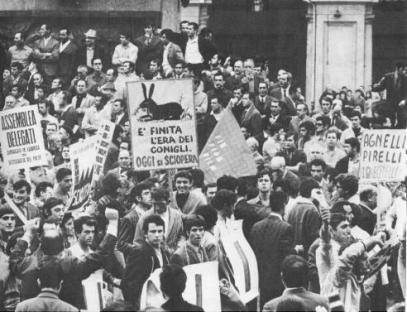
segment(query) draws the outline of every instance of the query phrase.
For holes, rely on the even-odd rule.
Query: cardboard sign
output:
[[[82,281],[83,291],[86,307],[88,311],[93,311],[97,312],[102,310],[106,307],[107,303],[112,301],[113,295],[111,291],[109,291],[108,286],[103,280],[103,270],[98,270],[93,273],[86,279]]]
[[[220,239],[233,270],[233,276],[235,281],[235,285],[239,293],[241,300],[245,303],[247,303],[255,298],[259,295],[259,280],[257,260],[253,251],[243,234],[242,227],[242,220],[238,220],[234,221],[231,221],[227,226],[219,220],[216,226],[219,231],[219,239]]]
[[[94,165],[93,180],[97,179],[103,175],[103,171],[107,156],[109,147],[112,140],[115,127],[115,124],[112,122],[104,120],[98,130],[97,136],[96,151],[96,161]]]
[[[17,169],[38,166],[47,165],[46,155],[39,112],[37,105],[29,106],[12,109],[0,112],[0,140],[3,158],[4,158],[4,167],[8,169]]]
[[[406,160],[407,138],[407,132],[404,130],[389,130],[367,130],[362,134],[359,176],[361,180],[361,183],[378,182],[384,182],[401,181],[405,179],[406,173]]]
[[[74,210],[80,208],[89,200],[90,193],[96,154],[96,147],[98,136],[92,136],[82,141],[74,144],[70,145],[70,156],[72,165],[73,183],[73,198],[69,210]]]
[[[364,276],[365,280],[369,278],[379,271],[390,259],[393,253],[394,248],[398,247],[398,243],[396,239],[393,238],[384,243],[383,248],[380,248],[369,257],[367,261],[367,271],[368,273]]]
[[[155,170],[198,166],[198,157],[192,79],[186,79],[176,80],[167,80],[135,82],[127,82],[128,95],[129,115],[131,130],[132,143],[133,165],[136,170]]]
[[[200,306],[205,311],[221,311],[218,270],[218,262],[216,261],[202,263],[185,266],[183,268],[187,276],[186,287],[183,293],[184,300],[192,304]],[[160,283],[159,276],[162,270],[163,269],[156,269],[144,284],[141,296],[140,305],[141,310],[144,310],[148,307],[160,307],[166,301],[160,289]]]

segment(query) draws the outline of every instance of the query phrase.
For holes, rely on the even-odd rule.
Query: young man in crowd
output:
[[[17,180],[13,185],[13,192],[12,201],[25,217],[28,221],[35,218],[40,217],[40,212],[38,208],[30,203],[31,185],[25,180]],[[23,222],[18,217],[16,226],[22,226]]]
[[[270,198],[270,194],[272,190],[272,175],[270,170],[268,169],[263,169],[258,173],[257,178],[257,187],[259,191],[259,192],[258,196],[252,199],[247,202],[249,204],[256,205],[260,205],[264,207],[269,208],[271,205],[269,200]]]
[[[72,171],[66,168],[62,168],[57,171],[56,176],[56,180],[57,182],[54,187],[54,196],[59,199],[63,201],[64,205],[67,205],[72,196],[72,185],[73,187],[72,180]]]
[[[175,186],[176,190],[173,195],[174,200],[171,204],[171,207],[178,209],[181,213],[186,215],[194,213],[194,212],[198,206],[206,204],[205,199],[201,196],[195,193],[196,192],[191,192],[192,182],[192,175],[187,171],[181,171],[176,174],[174,178]]]
[[[346,156],[337,161],[335,168],[337,173],[351,173],[357,176],[359,175],[359,166],[360,146],[360,142],[356,137],[352,137],[344,140],[344,148]]]

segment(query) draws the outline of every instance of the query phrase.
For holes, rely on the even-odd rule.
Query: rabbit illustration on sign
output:
[[[139,109],[143,109],[147,110],[149,116],[151,116],[151,120],[180,120],[183,113],[183,109],[181,105],[175,102],[171,102],[164,104],[157,104],[152,98],[155,86],[153,82],[150,87],[148,97],[147,96],[147,89],[146,85],[142,82],[142,87],[144,96],[144,100],[140,104]]]

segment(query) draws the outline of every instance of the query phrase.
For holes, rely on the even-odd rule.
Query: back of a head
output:
[[[45,231],[42,235],[41,240],[41,250],[47,255],[57,255],[61,252],[63,251],[63,239],[62,235],[59,230],[55,228],[56,229],[49,229]]]
[[[217,185],[217,190],[226,189],[234,192],[236,190],[237,186],[238,185],[237,180],[235,177],[227,175],[225,175],[219,178],[218,179],[216,183]]]
[[[307,263],[304,258],[296,255],[289,255],[283,260],[281,268],[282,272],[282,278],[287,288],[307,287],[308,282],[307,276],[308,274],[308,267]]]
[[[165,266],[160,274],[161,289],[164,294],[171,298],[177,297],[181,295],[185,289],[187,277],[185,271],[178,265],[172,264]]]
[[[197,169],[191,169],[190,172],[192,176],[192,184],[193,186],[198,188],[202,188],[204,184],[204,173],[201,169],[195,168]]]
[[[52,288],[56,289],[59,288],[60,284],[63,279],[63,271],[61,265],[59,261],[54,259],[48,259],[45,261],[40,262],[38,276],[41,286],[41,288]]]
[[[211,205],[201,205],[195,210],[195,214],[196,214],[202,217],[205,221],[206,227],[205,229],[208,230],[212,228],[212,227],[216,225],[217,219],[218,217],[216,209]]]
[[[311,196],[312,190],[316,188],[320,188],[319,184],[318,183],[315,179],[311,178],[306,178],[301,182],[299,191],[301,196],[305,198],[310,198]]]
[[[225,206],[229,206],[234,204],[235,203],[237,198],[236,194],[232,191],[227,189],[220,189],[215,195],[211,202],[212,206],[218,211],[222,210]]]
[[[270,193],[269,200],[272,212],[279,212],[283,211],[287,202],[287,194],[282,191],[271,191]]]

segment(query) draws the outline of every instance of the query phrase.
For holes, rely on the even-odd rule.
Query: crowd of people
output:
[[[134,39],[122,32],[114,51],[105,51],[98,46],[97,30],[90,29],[86,32],[84,45],[79,45],[68,28],[58,29],[58,36],[54,36],[49,25],[42,25],[35,41],[25,42],[23,33],[15,33],[14,43],[8,50],[9,66],[3,72],[3,110],[33,105],[38,106],[49,165],[11,171],[2,164],[0,174],[0,311],[76,311],[88,308],[81,283],[97,270],[103,269],[103,280],[118,291],[106,306],[106,311],[139,310],[143,285],[155,269],[162,268],[160,276],[161,290],[167,300],[157,311],[202,311],[201,307],[186,302],[182,296],[187,278],[182,266],[218,260],[222,311],[256,311],[258,305],[256,301],[243,302],[234,283],[235,279],[220,236],[220,229],[227,228],[232,220],[243,220],[243,232],[256,257],[259,275],[259,306],[262,311],[383,311],[391,306],[395,312],[404,309],[405,288],[406,202],[406,182],[361,184],[359,180],[360,139],[366,129],[406,129],[407,65],[400,63],[374,85],[357,89],[325,90],[316,103],[307,103],[291,72],[281,68],[276,75],[268,70],[268,60],[259,57],[247,58],[223,55],[216,47],[212,32],[192,22],[182,21],[179,33],[168,29],[158,30],[151,22],[145,25],[143,36]],[[203,150],[212,132],[227,110],[234,115],[258,169],[256,177],[221,176],[215,183],[205,184],[205,173],[198,168],[186,168],[171,176],[166,170],[140,171],[132,163],[131,130],[128,111],[126,81],[193,78],[195,116],[199,151]],[[71,211],[73,183],[70,145],[96,134],[105,119],[116,125],[101,178],[92,190],[85,211]],[[389,260],[379,271],[369,276],[367,258],[390,239],[398,241]],[[25,224],[19,214],[28,220]]]

